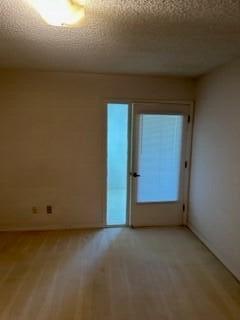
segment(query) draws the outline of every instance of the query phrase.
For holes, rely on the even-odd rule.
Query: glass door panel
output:
[[[174,202],[179,200],[179,190],[181,166],[182,140],[183,132],[183,115],[144,114],[139,114],[138,153],[138,172],[140,176],[137,181],[137,202],[141,203],[150,202]]]
[[[107,122],[108,126],[107,135],[107,215],[106,224],[109,226],[124,225],[127,223],[128,195],[128,140],[129,132],[128,133],[129,116],[128,118],[129,108],[128,104],[110,103],[107,107]]]

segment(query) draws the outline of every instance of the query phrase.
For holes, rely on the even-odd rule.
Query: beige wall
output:
[[[0,152],[1,156],[0,165],[0,229],[20,229],[80,227],[102,226],[104,221],[105,191],[105,118],[104,99],[111,98],[128,99],[126,98],[139,99],[192,100],[194,95],[193,81],[177,78],[169,78],[122,76],[85,75],[78,74],[11,71],[0,71]],[[51,204],[55,212],[51,215],[47,215],[45,206]],[[33,206],[37,206],[40,213],[33,215],[31,211]]]
[[[193,144],[193,153],[192,172],[190,202],[190,214],[189,221],[190,225],[202,239],[236,276],[240,279],[240,59],[217,70],[206,76],[201,78],[197,88],[195,126]]]

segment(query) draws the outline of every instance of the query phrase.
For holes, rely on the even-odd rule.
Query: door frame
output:
[[[188,127],[186,133],[185,158],[187,165],[183,173],[183,200],[184,206],[182,214],[182,225],[186,226],[188,222],[189,202],[190,182],[191,168],[192,146],[192,142],[194,119],[194,101],[190,100],[169,100],[153,99],[135,99],[105,98],[103,102],[104,108],[104,141],[103,145],[104,159],[104,173],[103,192],[102,199],[103,197],[102,216],[102,223],[103,227],[124,227],[132,226],[131,217],[132,184],[133,179],[130,175],[130,172],[133,172],[133,138],[134,120],[133,118],[134,114],[133,109],[135,104],[139,103],[154,104],[173,104],[188,105],[189,111],[188,119],[189,117]],[[128,171],[129,173],[127,181],[127,187],[128,191],[127,198],[127,208],[126,225],[120,225],[108,226],[107,223],[107,153],[108,151],[107,146],[108,122],[107,124],[108,117],[107,110],[108,104],[112,103],[118,104],[127,104],[129,108],[128,135]]]

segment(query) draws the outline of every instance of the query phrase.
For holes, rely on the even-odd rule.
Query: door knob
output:
[[[135,178],[136,178],[141,176],[136,172],[130,174]]]

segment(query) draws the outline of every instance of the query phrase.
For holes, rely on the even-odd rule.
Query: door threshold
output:
[[[130,226],[125,224],[121,225],[122,224],[118,225],[105,225],[104,229],[105,228],[129,228]]]

